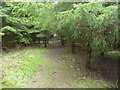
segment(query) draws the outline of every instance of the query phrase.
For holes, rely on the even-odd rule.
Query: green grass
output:
[[[33,81],[36,76],[34,75],[38,72],[36,71],[40,72],[40,75],[37,76],[37,79],[35,79],[40,87],[44,87],[42,88],[49,87],[54,87],[54,85],[55,85],[62,88],[66,87],[86,88],[102,88],[113,87],[117,87],[112,84],[111,83],[104,80],[100,77],[96,75],[91,77],[87,72],[85,69],[85,60],[81,59],[82,60],[77,59],[67,56],[63,56],[56,61],[55,60],[51,60],[48,56],[43,53],[49,49],[41,48],[35,48],[29,47],[31,48],[26,48],[18,50],[14,52],[10,52],[3,56],[3,64],[2,68],[6,71],[3,75],[4,75],[3,79],[0,82],[1,84],[2,82],[2,88],[23,88],[26,82],[28,82],[27,83],[29,87],[29,81]],[[66,84],[65,83],[65,82],[69,83],[68,85]],[[80,63],[78,66],[78,62]],[[54,74],[52,73],[57,72]],[[34,87],[34,82],[33,85]],[[79,68],[79,72],[78,70]],[[87,78],[86,76],[87,74]],[[74,67],[71,67],[72,66]]]
[[[9,55],[8,54],[8,52],[2,52],[0,55],[5,56]]]
[[[113,58],[118,58],[120,56],[120,52],[118,51],[108,51],[110,52],[106,52],[105,55],[106,56],[115,57]]]
[[[36,48],[26,48],[26,49],[19,51],[15,51],[17,52],[10,53],[7,55],[4,56],[7,58],[5,58],[9,63],[11,60],[14,61],[8,64],[7,63],[3,63],[3,67],[1,68],[4,68],[6,71],[5,75],[4,73],[4,77],[1,81],[1,82],[3,86],[1,87],[6,88],[18,88],[22,87],[22,84],[30,77],[34,76],[35,72],[35,71],[38,67],[41,63],[42,64],[46,63],[46,61],[44,57],[42,57],[42,53],[46,51],[46,49]],[[15,66],[18,65],[17,67],[12,67],[12,68],[9,66]],[[15,62],[17,63],[14,63]]]

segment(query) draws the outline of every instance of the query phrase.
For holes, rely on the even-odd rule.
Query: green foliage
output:
[[[0,29],[1,32],[9,31],[12,32],[17,33],[17,30],[9,26],[6,26]]]
[[[90,42],[92,49],[99,50],[105,50],[112,49],[114,44],[117,44],[119,39],[118,32],[118,14],[117,9],[118,11],[117,3],[109,3],[99,2],[79,3],[60,3],[56,4],[52,3],[36,3],[38,2],[30,3],[31,2],[23,3],[7,2],[1,7],[3,22],[3,27],[0,31],[8,31],[16,33],[18,38],[19,42],[29,43],[31,42],[33,38],[39,38],[48,37],[52,34],[49,32],[58,34],[61,38],[65,38],[67,42],[68,41],[74,41],[81,44],[82,45],[87,45],[88,42]]]
[[[120,57],[120,52],[118,51],[108,51],[110,52],[106,52],[105,55],[108,56],[116,58]]]
[[[51,13],[49,12],[48,14],[48,8],[49,10],[53,7],[52,6],[51,4],[35,3],[29,3],[31,2],[25,3],[10,2],[6,2],[2,5],[1,9],[2,8],[1,10],[2,14],[1,16],[3,21],[3,26],[0,30],[2,32],[6,35],[4,36],[9,38],[8,32],[10,35],[10,33],[14,33],[16,34],[15,38],[17,39],[17,42],[24,43],[31,43],[33,38],[43,38],[41,37],[46,36],[44,32],[45,30],[51,30],[48,28],[52,27],[50,26],[48,20],[52,21],[51,20],[49,16],[47,20],[47,15]],[[47,33],[47,36],[51,35]],[[51,6],[51,8],[50,8],[47,6]],[[34,34],[38,34],[36,35],[32,35]],[[40,34],[42,35],[37,35]],[[46,31],[48,32],[50,31]],[[46,17],[43,17],[44,16]]]
[[[70,10],[65,11],[61,12],[58,13],[57,18],[59,19],[58,26],[58,30],[57,32],[61,33],[63,35],[63,31],[65,35],[63,36],[65,37],[71,40],[73,40],[82,44],[80,41],[82,41],[86,42],[86,46],[88,42],[90,42],[92,49],[99,50],[107,50],[114,46],[114,42],[117,42],[118,40],[115,41],[115,39],[119,39],[116,37],[118,37],[117,32],[118,34],[117,22],[118,24],[118,15],[117,8],[118,10],[117,4],[106,6],[108,7],[104,7],[104,3],[98,2],[92,2],[88,3],[84,3],[74,4],[74,7]],[[79,42],[78,40],[79,38]],[[61,30],[62,29],[64,30]]]
[[[3,36],[4,34],[5,33],[0,33],[0,36]]]

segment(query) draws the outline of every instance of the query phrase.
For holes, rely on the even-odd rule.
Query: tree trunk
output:
[[[39,44],[41,44],[41,39],[39,37]]]
[[[44,41],[44,46],[46,49],[47,45],[47,37],[45,36]],[[46,36],[46,31],[45,29],[45,34]]]
[[[71,48],[72,49],[72,53],[75,53],[75,42],[73,40]]]
[[[61,39],[61,45],[64,46],[64,41],[65,40]]]
[[[114,46],[114,50],[116,50],[118,46],[116,45],[118,45],[116,37],[115,36]]]
[[[47,40],[47,44],[49,44],[49,40]]]
[[[79,54],[81,50],[81,49],[80,45],[79,48]]]
[[[105,55],[105,51],[101,51],[100,56],[104,56]]]
[[[88,43],[87,49],[88,47],[87,51],[88,57],[87,58],[86,65],[86,69],[87,69],[91,70],[90,63],[92,50],[90,46],[90,43]]]

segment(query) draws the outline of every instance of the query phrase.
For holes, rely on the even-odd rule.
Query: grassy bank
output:
[[[0,58],[2,58],[2,68],[4,72],[3,71],[2,80],[0,81],[2,84],[2,88],[20,88],[25,81],[31,77],[34,76],[34,75],[36,71],[35,71],[39,66],[42,62],[42,64],[45,63],[46,63],[46,61],[44,57],[42,57],[42,52],[43,54],[46,50],[47,49],[35,48],[24,48],[26,49],[16,51],[14,52],[9,53],[6,55]]]

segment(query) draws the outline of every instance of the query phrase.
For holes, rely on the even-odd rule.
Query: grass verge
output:
[[[41,64],[46,63],[46,61],[44,57],[42,57],[42,53],[43,53],[48,49],[38,48],[26,48],[22,50],[19,50],[15,52],[8,53],[8,54],[0,58],[2,58],[2,68],[4,72],[2,74],[2,80],[1,78],[0,83],[2,83],[2,86],[0,87],[5,88],[21,88],[23,84],[26,80],[31,78],[35,74],[36,70],[40,65]]]
[[[107,53],[106,51],[105,56],[109,56],[115,58],[116,58],[120,57],[120,52],[118,51],[110,51],[108,52]]]

